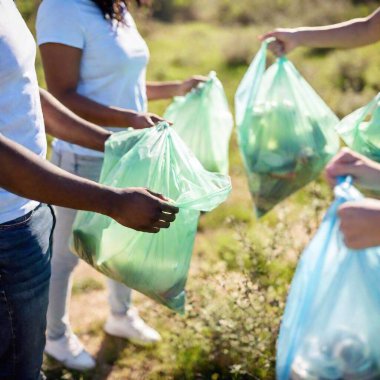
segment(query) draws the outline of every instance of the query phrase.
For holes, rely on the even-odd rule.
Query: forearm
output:
[[[149,100],[153,100],[166,99],[171,98],[175,96],[179,96],[183,95],[182,85],[182,81],[172,81],[168,82],[148,82],[146,87],[147,91],[147,96]]]
[[[99,103],[79,94],[75,90],[62,93],[53,93],[63,104],[76,114],[88,121],[102,126],[123,127],[130,127],[134,117],[135,119],[137,112],[130,110],[116,107],[108,106]]]
[[[365,18],[360,18],[332,25],[319,27],[304,27],[295,29],[298,44],[309,47],[334,48],[352,48],[367,45],[376,42],[380,39],[380,15],[379,10]]]
[[[34,154],[30,151],[16,143],[0,135],[0,186],[14,193],[26,198],[42,202],[75,209],[87,210],[97,212],[104,214],[110,214],[108,208],[111,200],[116,194],[115,190],[66,172]]]
[[[83,146],[87,148],[99,151],[104,151],[104,146],[105,142],[111,134],[111,132],[104,129],[81,118],[65,107],[61,103],[45,90],[40,89],[41,104],[42,106],[46,130],[50,135],[75,144]]]

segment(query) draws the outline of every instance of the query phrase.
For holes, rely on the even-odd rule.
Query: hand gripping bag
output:
[[[223,88],[222,84],[216,76],[215,71],[209,74],[208,80],[192,90],[185,96],[176,97],[173,102],[165,112],[164,117],[174,123],[173,127],[199,160],[206,170],[213,172],[218,172],[227,175],[229,166],[228,155],[229,142],[233,125],[233,117],[229,110],[228,103]]]
[[[302,255],[293,279],[282,322],[277,347],[277,363],[276,368],[278,380],[307,380],[311,379],[326,380],[380,380],[380,346],[379,342],[380,328],[380,248],[373,248],[360,251],[349,250],[345,245],[339,227],[337,209],[343,202],[361,199],[362,195],[351,184],[347,178],[335,188],[336,198],[326,214],[318,231]]]
[[[225,200],[231,190],[230,178],[219,174],[207,172],[170,126],[166,123],[160,123],[156,127],[140,130],[128,130],[112,135],[106,143],[105,156],[99,183],[121,188],[130,187],[145,187],[169,197],[181,209],[175,222],[167,229],[163,229],[157,234],[143,233],[124,227],[109,217],[95,213],[82,211],[78,213],[74,223],[71,246],[74,252],[99,271],[114,279],[123,283],[180,313],[184,310],[185,298],[185,288],[200,211],[210,211]]]
[[[281,57],[265,71],[266,62],[267,42],[265,41],[250,66],[239,86],[235,98],[236,119],[239,145],[248,177],[250,190],[255,203],[257,215],[260,217],[270,210],[279,202],[317,177],[331,157],[335,154],[339,146],[339,140],[334,128],[338,122],[337,118],[322,100],[296,70],[292,63],[288,61],[286,57]]]
[[[360,108],[344,118],[341,121],[337,126],[337,131],[345,143],[352,149],[380,163],[380,93],[374,97],[370,103],[365,106]]]

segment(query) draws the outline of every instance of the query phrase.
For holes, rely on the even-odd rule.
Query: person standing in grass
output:
[[[162,99],[185,94],[206,79],[198,76],[182,81],[147,83],[145,78],[149,55],[148,47],[138,31],[128,8],[129,1],[123,0],[43,0],[38,11],[36,26],[38,43],[40,47],[47,85],[50,92],[75,113],[88,120],[115,131],[128,127],[134,127],[135,119],[147,110],[147,100]],[[68,306],[70,298],[72,273],[79,259],[70,252],[68,242],[76,212],[74,209],[58,207],[56,211],[57,215],[57,227],[54,234],[53,247],[52,275],[48,319],[46,353],[53,357],[69,368],[81,370],[92,369],[95,365],[95,361],[85,349],[70,328]],[[160,334],[144,322],[131,302],[131,290],[121,283],[108,279],[110,313],[104,328],[107,333],[119,337],[126,338],[138,344],[150,344],[160,340]],[[53,143],[53,163],[70,172],[95,181],[99,179],[103,158],[101,153],[58,140]],[[154,120],[146,120],[144,127],[154,126]],[[147,0],[137,1],[138,5],[147,4]]]
[[[45,131],[76,144],[82,144],[92,149],[102,151],[110,132],[80,118],[67,109],[44,90],[39,90],[35,69],[36,46],[31,34],[12,0],[0,0],[0,239],[0,380],[39,380],[44,377],[40,372],[44,349],[50,273],[51,241],[55,218],[50,204],[102,213],[113,218],[127,227],[146,232],[157,232],[162,228],[167,228],[179,210],[168,204],[163,196],[138,188],[120,189],[104,186],[66,172],[45,160],[47,145]]]
[[[336,24],[317,27],[281,28],[266,33],[259,37],[262,40],[273,36],[276,40],[269,44],[269,48],[278,56],[287,54],[296,48],[301,46],[315,48],[353,48],[368,45],[376,42],[380,40],[380,8],[368,16],[363,18],[359,18]]]

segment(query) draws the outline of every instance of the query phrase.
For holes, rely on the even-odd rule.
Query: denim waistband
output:
[[[66,159],[70,159],[74,161],[78,160],[89,161],[94,161],[98,160],[100,161],[104,159],[104,155],[102,156],[89,156],[76,153],[69,151],[64,151],[66,150],[60,151],[54,151],[53,149],[53,154],[63,157]]]
[[[23,223],[25,221],[30,218],[30,217],[36,209],[37,210],[40,206],[41,208],[41,202],[40,204],[36,206],[33,210],[30,211],[26,214],[14,219],[0,224],[0,228],[5,226],[12,225],[19,223]]]

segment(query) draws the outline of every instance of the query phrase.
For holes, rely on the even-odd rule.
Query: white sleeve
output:
[[[39,46],[45,43],[59,43],[81,49],[84,48],[85,41],[84,26],[80,19],[80,14],[74,0],[43,0],[39,8],[37,16],[36,25],[37,42]]]

